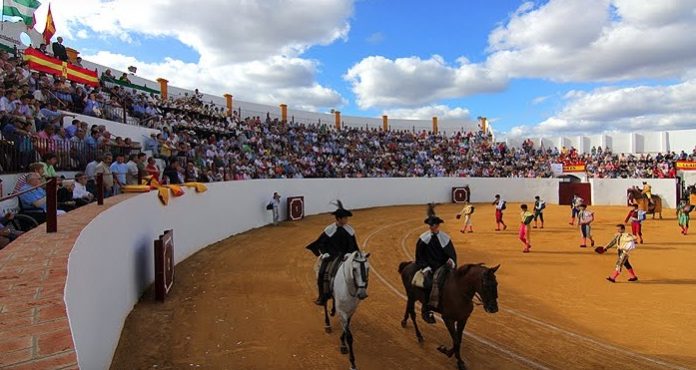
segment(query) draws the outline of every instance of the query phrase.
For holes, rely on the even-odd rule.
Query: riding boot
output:
[[[423,306],[422,311],[422,319],[427,323],[431,324],[435,324],[436,323],[436,319],[434,317],[432,309],[429,305],[427,305],[427,304]]]
[[[318,290],[318,298],[313,302],[316,304],[322,306],[326,303],[325,302],[324,295],[325,297],[323,286],[323,278],[320,277],[317,282]]]
[[[431,293],[429,299],[428,306],[435,309],[439,306],[439,282],[435,281],[433,281],[433,285]]]

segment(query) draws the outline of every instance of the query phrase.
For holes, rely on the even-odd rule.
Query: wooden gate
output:
[[[570,205],[574,194],[576,194],[585,200],[586,205],[592,205],[591,192],[591,183],[560,182],[559,185],[559,205]]]

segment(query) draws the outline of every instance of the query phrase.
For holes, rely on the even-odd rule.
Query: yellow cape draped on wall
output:
[[[142,185],[126,185],[121,188],[124,193],[133,193],[148,192],[153,190],[157,190],[157,195],[162,204],[166,206],[168,204],[170,196],[177,197],[185,195],[184,187],[193,188],[197,194],[207,191],[207,187],[202,183],[196,182],[188,182],[181,185],[162,185],[155,179],[153,179],[150,175],[142,179]]]

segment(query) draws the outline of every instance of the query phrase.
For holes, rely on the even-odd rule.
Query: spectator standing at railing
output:
[[[102,116],[101,104],[96,100],[96,94],[90,93],[85,101],[85,106],[83,112],[84,114],[101,118]]]
[[[160,172],[159,168],[157,166],[156,161],[154,157],[151,157],[147,159],[147,165],[145,166],[145,170],[147,174],[147,175],[152,176],[155,180],[160,181],[161,181]]]
[[[47,45],[45,43],[41,43],[38,49],[35,49],[39,52],[44,55],[49,55],[47,48]]]
[[[96,192],[96,170],[98,165],[102,160],[101,154],[95,154],[94,159],[87,164],[85,170],[85,175],[87,178],[86,189],[93,194],[97,193]]]
[[[96,152],[99,143],[98,140],[100,136],[100,135],[99,131],[95,130],[91,130],[90,132],[90,136],[89,136],[85,139],[85,143],[89,150]]]
[[[180,166],[178,161],[172,161],[165,169],[162,175],[162,180],[168,184],[182,184],[184,181],[182,174],[180,172]]]
[[[73,119],[70,126],[69,126],[65,128],[68,138],[74,137],[79,129],[80,127],[80,121],[76,119]]]
[[[113,195],[120,194],[120,190],[123,186],[127,184],[127,180],[128,166],[124,161],[124,156],[121,152],[115,156],[117,160],[111,164],[110,167],[113,177],[114,181],[113,186]]]
[[[65,46],[61,43],[63,43],[63,39],[62,37],[58,37],[56,42],[52,43],[52,48],[54,57],[62,61],[68,61],[68,57]]]
[[[139,160],[139,156],[131,154],[129,156],[129,160],[126,164],[127,168],[126,179],[126,185],[138,185],[138,175],[139,171],[138,168]]]
[[[103,174],[104,197],[107,197],[113,195],[114,181],[114,175],[111,170],[110,165],[111,167],[113,156],[109,153],[104,154],[102,161],[97,164],[95,170],[95,176],[101,173]]]

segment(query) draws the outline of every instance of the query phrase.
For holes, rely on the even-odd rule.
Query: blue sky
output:
[[[696,48],[696,0],[654,2],[625,0],[553,0],[526,2],[515,0],[465,1],[314,0],[206,1],[185,0],[155,3],[132,0],[86,0],[79,2],[60,0],[52,2],[54,15],[69,44],[100,63],[121,67],[131,63],[139,67],[140,76],[151,78],[163,75],[176,84],[213,93],[230,92],[244,100],[274,105],[282,101],[298,107],[322,111],[338,107],[344,114],[375,117],[385,113],[406,118],[426,118],[437,113],[459,120],[471,120],[482,114],[493,119],[497,130],[516,134],[539,133],[582,133],[659,127],[672,128],[693,127],[696,110],[683,109],[692,94]],[[41,31],[44,11],[44,7],[36,13]],[[186,14],[187,2],[195,5],[196,13]]]

